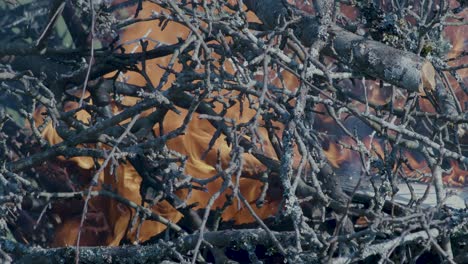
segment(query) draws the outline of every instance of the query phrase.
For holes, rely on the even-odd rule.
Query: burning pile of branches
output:
[[[0,261],[10,262],[123,262],[148,263],[167,261],[188,262],[328,262],[332,263],[433,261],[466,262],[466,204],[446,202],[452,198],[446,186],[456,186],[461,193],[468,176],[467,130],[468,126],[466,77],[468,73],[465,38],[467,11],[465,1],[294,1],[272,0],[204,1],[137,0],[117,1],[81,1],[43,0],[20,4],[15,1],[1,4],[0,81],[0,151]],[[410,198],[405,203],[398,199],[404,185]],[[421,194],[415,192],[416,185],[424,188]]]

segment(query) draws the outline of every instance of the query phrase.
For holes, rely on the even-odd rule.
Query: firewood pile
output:
[[[0,234],[0,263],[417,263],[468,263],[467,203],[468,195],[468,108],[467,3],[462,0],[414,1],[240,0],[220,1],[122,0],[116,1],[10,0],[0,4]]]

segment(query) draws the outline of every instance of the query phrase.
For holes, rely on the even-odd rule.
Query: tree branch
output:
[[[395,49],[379,42],[370,40],[345,30],[333,24],[329,29],[330,38],[324,50],[325,54],[335,58],[354,69],[362,72],[369,76],[385,81],[407,90],[412,91],[434,90],[435,88],[435,70],[430,62],[412,53]],[[273,29],[281,25],[282,19],[286,19],[289,17],[288,10],[292,10],[299,18],[293,27],[295,33],[299,38],[304,46],[310,47],[318,40],[320,23],[317,18],[298,10],[292,6],[286,4],[281,0],[246,0],[244,2],[249,9],[253,11],[268,28]]]

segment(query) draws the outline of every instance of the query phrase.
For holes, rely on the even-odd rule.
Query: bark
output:
[[[177,244],[162,241],[149,245],[143,245],[112,247],[80,247],[79,263],[159,263],[165,260],[178,260],[177,253],[185,253],[193,249],[198,239],[198,233],[180,239]],[[73,263],[75,259],[75,247],[52,248],[47,249],[36,247],[29,247],[6,240],[0,240],[0,247],[8,253],[18,256],[23,256],[14,263]],[[229,246],[237,245],[241,248],[243,244],[256,245],[262,245],[266,247],[273,247],[273,242],[270,238],[267,232],[261,229],[243,229],[241,230],[228,230],[208,232],[204,233],[204,240],[213,246],[223,248]],[[273,232],[276,238],[283,243],[294,239],[294,232]]]
[[[79,263],[160,263],[163,261],[174,260],[181,261],[179,253],[185,253],[193,248],[198,239],[198,234],[193,234],[180,239],[177,244],[160,240],[156,243],[149,245],[143,245],[112,247],[80,247]],[[22,257],[18,258],[14,263],[72,263],[75,259],[75,247],[50,248],[48,249],[37,247],[30,247],[0,238],[0,247],[7,253]],[[208,232],[204,234],[204,240],[213,246],[222,248],[236,245],[241,248],[247,244],[251,246],[262,245],[266,247],[273,247],[273,243],[266,231],[259,229],[242,229],[240,230],[228,230]],[[331,263],[348,263],[358,260],[363,260],[374,255],[385,255],[395,247],[424,240],[436,239],[440,235],[440,231],[433,227],[432,229],[419,231],[405,235],[380,243],[370,245],[365,248],[361,255],[351,255],[343,256],[331,259]],[[286,243],[291,242],[294,238],[294,232],[272,232],[281,243]],[[319,262],[318,258],[310,256],[307,261]],[[305,246],[303,254],[310,250],[315,250]],[[463,255],[458,257],[463,259]],[[349,239],[345,237],[341,239]]]
[[[329,40],[324,49],[325,54],[334,58],[346,64],[354,70],[360,71],[369,76],[383,80],[389,83],[410,91],[416,91],[423,92],[423,88],[431,91],[435,89],[435,72],[434,68],[430,62],[412,53],[396,49],[376,41],[370,40],[345,30],[335,25],[331,25],[328,30]],[[300,17],[299,21],[293,26],[294,32],[305,46],[310,47],[317,41],[323,37],[319,32],[320,23],[318,18],[314,17],[285,4],[283,0],[246,0],[245,3],[268,28],[272,29],[280,25],[283,19],[287,20],[290,16],[291,11]]]

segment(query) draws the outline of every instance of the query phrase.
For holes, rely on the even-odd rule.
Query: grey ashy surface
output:
[[[447,187],[446,189],[449,196],[446,201],[446,205],[457,209],[461,209],[465,208],[465,200],[468,205],[468,188],[453,188]],[[429,184],[430,186],[429,193],[427,197],[421,205],[430,207],[435,206],[437,203],[434,186],[430,183],[413,182],[409,184],[412,186],[414,195],[416,199],[422,198]],[[411,193],[407,184],[403,182],[398,184],[398,191],[394,199],[399,203],[405,205],[411,200]],[[359,180],[359,176],[348,177],[342,176],[342,180],[343,188],[348,191],[353,190]],[[357,192],[373,195],[374,191],[369,180],[363,179]]]

